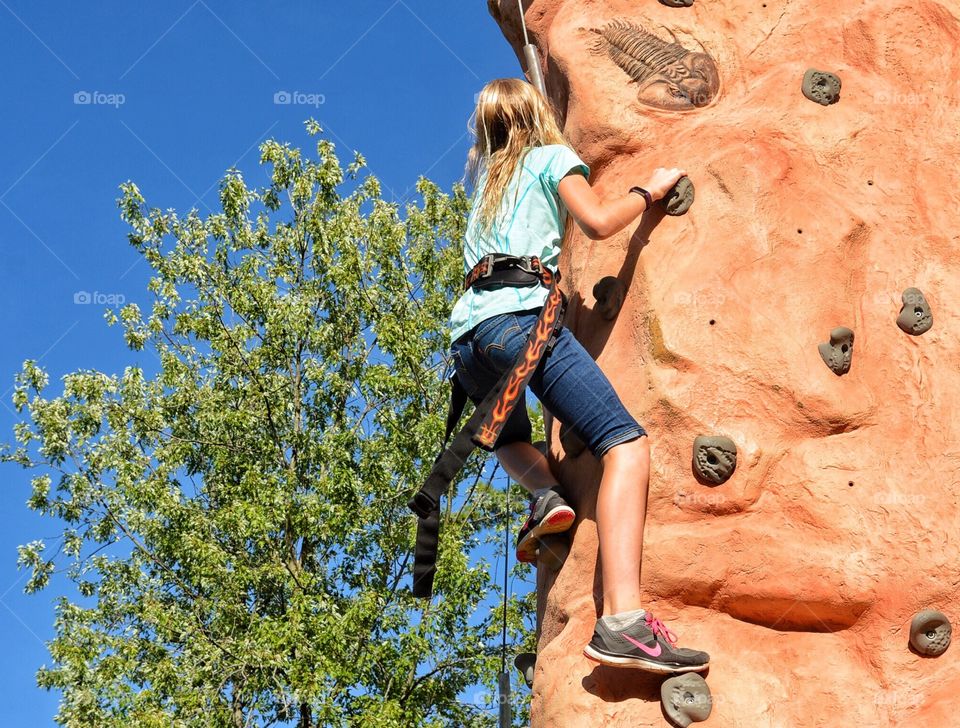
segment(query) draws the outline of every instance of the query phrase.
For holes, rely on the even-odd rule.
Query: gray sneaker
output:
[[[656,673],[679,673],[705,670],[709,665],[709,655],[703,651],[676,647],[676,635],[650,613],[646,612],[644,616],[639,618],[623,630],[611,630],[598,618],[592,639],[584,650],[584,655],[605,665],[621,667],[632,667]]]
[[[519,533],[516,551],[516,557],[518,561],[528,563],[536,561],[539,538],[543,535],[562,532],[568,530],[575,519],[575,514],[573,510],[555,489],[551,489],[548,493],[531,502],[530,514]]]

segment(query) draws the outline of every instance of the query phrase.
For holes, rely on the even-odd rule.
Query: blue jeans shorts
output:
[[[529,387],[547,410],[576,434],[599,460],[613,446],[646,435],[645,431],[626,409],[601,369],[568,328],[563,327],[551,353],[543,358],[529,383]],[[474,403],[479,403],[516,359],[538,317],[540,308],[497,315],[485,320],[451,344],[451,351],[458,380]],[[526,397],[523,393],[495,444],[495,448],[517,441],[531,442],[532,430],[526,408]]]

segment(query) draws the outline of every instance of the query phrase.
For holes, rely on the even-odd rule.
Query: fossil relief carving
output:
[[[590,51],[598,55],[605,54],[639,86],[638,99],[641,103],[667,110],[684,110],[705,106],[711,102],[719,90],[719,73],[713,58],[706,53],[690,51],[675,40],[668,42],[632,22],[616,18],[600,28],[589,29],[597,36]]]

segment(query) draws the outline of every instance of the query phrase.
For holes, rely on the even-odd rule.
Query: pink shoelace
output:
[[[522,528],[524,528],[528,525],[533,521],[535,508],[536,507],[537,499],[533,499],[530,503],[529,508],[529,514]]]
[[[656,618],[648,611],[645,615],[645,619],[647,626],[651,629],[655,636],[659,635],[668,641],[672,645],[676,645],[677,641],[677,637],[675,633],[668,629],[660,620]]]

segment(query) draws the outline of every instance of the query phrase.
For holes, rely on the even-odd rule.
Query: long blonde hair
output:
[[[527,148],[549,144],[568,144],[555,119],[553,111],[544,97],[532,84],[517,78],[501,78],[488,82],[479,94],[475,110],[470,120],[469,128],[475,139],[467,159],[466,178],[482,196],[476,220],[485,231],[493,221],[508,183],[526,155]],[[487,173],[482,191],[475,188],[483,170]]]

